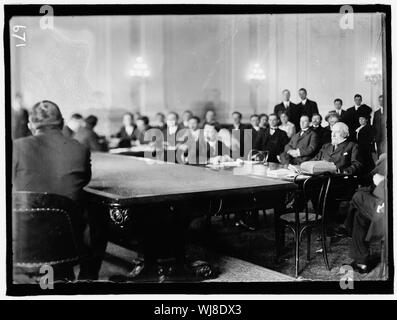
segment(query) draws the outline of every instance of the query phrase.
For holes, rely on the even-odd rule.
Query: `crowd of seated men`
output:
[[[268,151],[268,162],[298,165],[307,160],[322,160],[333,162],[340,173],[372,177],[368,180],[369,189],[359,191],[353,197],[351,208],[352,213],[348,230],[353,234],[352,252],[359,270],[366,272],[368,253],[365,235],[374,214],[372,209],[380,205],[384,198],[378,196],[381,188],[385,185],[385,170],[378,167],[384,166],[385,138],[385,118],[383,108],[383,96],[379,96],[380,109],[375,112],[373,124],[371,125],[372,108],[362,103],[362,97],[358,93],[354,97],[354,105],[344,111],[342,99],[335,99],[333,109],[324,117],[329,126],[322,126],[322,117],[319,113],[317,103],[307,98],[307,91],[303,88],[298,91],[302,102],[295,104],[290,101],[290,93],[287,89],[282,92],[283,101],[275,106],[272,114],[251,115],[249,125],[242,122],[243,115],[237,111],[232,114],[233,121],[232,125],[222,125],[217,121],[215,110],[208,109],[203,120],[188,111],[184,112],[181,120],[176,112],[169,112],[166,116],[159,112],[151,124],[148,117],[140,115],[136,117],[131,113],[126,113],[123,117],[123,125],[114,137],[118,139],[116,147],[130,147],[136,145],[154,143],[152,139],[147,139],[147,134],[153,129],[160,130],[162,139],[161,144],[182,150],[184,163],[189,164],[206,163],[214,159],[219,162],[245,157],[245,150]],[[41,101],[34,105],[30,113],[28,125],[33,137],[23,137],[31,134],[22,126],[27,124],[27,114],[21,106],[13,107],[13,129],[17,127],[18,135],[13,135],[13,190],[20,191],[52,192],[67,196],[78,201],[82,188],[90,181],[90,151],[107,151],[109,146],[106,140],[98,135],[94,129],[98,121],[97,117],[92,115],[84,118],[79,114],[73,114],[65,124],[58,106],[50,101]],[[374,199],[370,206],[364,202],[368,199]],[[69,157],[71,161],[65,161],[64,157]],[[69,167],[73,164],[79,167]]]

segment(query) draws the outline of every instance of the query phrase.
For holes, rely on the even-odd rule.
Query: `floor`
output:
[[[348,255],[350,238],[337,238],[332,241],[328,255],[331,271],[326,270],[322,254],[315,251],[321,248],[318,229],[312,233],[311,260],[306,261],[306,241],[304,237],[301,249],[300,272],[298,279],[295,279],[294,252],[292,233],[286,233],[286,245],[278,262],[276,262],[275,255],[274,230],[272,220],[272,212],[268,210],[265,216],[261,211],[257,230],[253,231],[245,230],[235,226],[233,216],[228,220],[221,217],[213,217],[211,230],[202,227],[203,221],[197,220],[190,233],[190,240],[187,250],[188,260],[204,260],[210,262],[217,272],[217,277],[209,281],[227,282],[264,281],[292,281],[296,280],[323,281],[339,281],[343,273],[342,266],[350,263],[351,261]],[[130,261],[136,257],[136,253],[113,244],[109,244],[107,251],[107,256],[103,264],[100,276],[101,280],[107,280],[114,275],[127,275],[131,268]],[[354,272],[354,280],[379,280],[379,265],[365,276]],[[371,244],[371,250],[375,256],[379,256],[380,243]]]
[[[302,245],[299,277],[295,279],[294,252],[292,233],[286,233],[286,245],[279,260],[275,260],[275,248],[273,220],[273,213],[269,210],[265,214],[261,211],[256,230],[250,231],[236,227],[233,217],[226,219],[222,217],[213,217],[210,230],[206,228],[203,220],[195,220],[191,227],[186,253],[189,261],[203,260],[209,263],[213,268],[215,276],[208,282],[270,282],[275,281],[279,282],[286,281],[340,281],[344,273],[341,267],[351,262],[348,255],[350,238],[335,238],[331,244],[328,256],[331,270],[326,270],[322,254],[315,251],[321,248],[318,229],[312,232],[311,261],[306,261],[306,240],[304,236]],[[107,247],[106,255],[100,271],[100,281],[118,281],[127,282],[134,280],[128,275],[133,266],[132,261],[137,258],[137,253],[110,242]],[[354,281],[367,280],[379,280],[380,264],[366,275],[354,273],[353,277]],[[18,283],[34,283],[39,280],[19,274],[14,280]],[[371,251],[375,257],[380,255],[380,244],[375,242],[371,246]],[[192,281],[184,278],[179,278],[175,281],[188,282]],[[79,267],[76,267],[76,275]]]

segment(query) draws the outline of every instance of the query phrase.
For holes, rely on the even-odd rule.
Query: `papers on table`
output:
[[[242,163],[237,161],[233,161],[231,162],[225,162],[209,164],[208,163],[207,167],[212,168],[231,168],[238,167],[242,165]]]
[[[134,152],[150,152],[154,150],[154,147],[149,145],[141,145],[137,146],[134,146],[130,148],[131,150],[129,151]]]
[[[116,149],[111,149],[110,148],[109,153],[116,154],[117,154],[130,151],[130,148],[114,148]]]
[[[120,148],[110,149],[108,153],[117,154],[129,152],[151,152],[155,149],[152,146],[148,145],[138,145],[140,146],[135,146],[128,148]]]
[[[210,159],[210,164],[207,165],[207,167],[212,168],[237,168],[242,167],[240,168],[247,167],[253,167],[251,166],[261,163],[258,161],[247,161],[240,159],[233,160],[227,161],[222,161],[222,157],[216,157]]]
[[[293,178],[298,175],[295,171],[289,169],[281,168],[280,169],[270,170],[270,168],[267,172],[267,176],[269,177],[276,178]]]

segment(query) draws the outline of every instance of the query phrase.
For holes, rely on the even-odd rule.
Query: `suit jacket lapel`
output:
[[[309,129],[305,131],[303,131],[303,135],[302,133],[301,135],[302,131],[299,133],[299,136],[298,141],[299,141],[304,138],[309,131]]]
[[[339,144],[336,148],[331,154],[332,155],[336,153],[339,153],[344,151],[346,144],[346,139],[345,141]]]

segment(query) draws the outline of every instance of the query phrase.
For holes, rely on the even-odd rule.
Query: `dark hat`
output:
[[[371,111],[366,108],[362,108],[360,107],[357,111],[358,118],[359,117],[363,117],[367,119],[370,119],[371,117]]]

